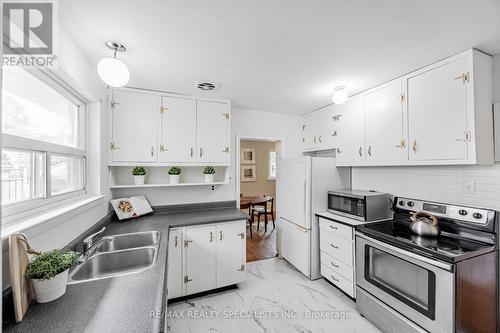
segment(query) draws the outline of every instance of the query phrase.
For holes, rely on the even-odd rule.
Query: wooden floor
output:
[[[276,256],[276,237],[277,231],[275,228],[273,231],[273,226],[271,221],[269,221],[267,233],[264,233],[264,223],[262,220],[260,224],[260,229],[258,232],[256,223],[253,224],[253,238],[250,238],[249,224],[247,227],[247,239],[246,244],[247,258],[247,262],[250,262],[265,259],[271,258]]]

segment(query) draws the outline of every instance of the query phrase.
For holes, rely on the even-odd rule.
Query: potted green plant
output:
[[[146,173],[147,173],[145,168],[141,166],[137,166],[132,169],[132,173],[134,178],[134,181],[135,185],[143,185],[145,181],[145,177]]]
[[[181,169],[177,167],[173,166],[175,167],[171,167],[168,172],[170,179],[170,184],[178,184],[179,182],[181,171]]]
[[[212,183],[214,182],[215,168],[211,166],[206,166],[205,168],[204,166],[203,172],[205,176],[205,182],[208,183]]]
[[[26,270],[26,277],[31,279],[35,293],[37,303],[46,303],[59,298],[65,293],[69,270],[78,260],[79,254],[72,251],[66,251],[55,249],[34,256],[30,261]]]

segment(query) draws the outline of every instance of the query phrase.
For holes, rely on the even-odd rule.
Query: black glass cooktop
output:
[[[493,249],[493,244],[467,239],[459,235],[443,231],[439,237],[424,237],[414,234],[409,227],[411,221],[405,219],[404,221],[395,220],[368,224],[358,227],[359,232],[383,241],[392,245],[433,258],[440,259],[449,262],[455,262]]]

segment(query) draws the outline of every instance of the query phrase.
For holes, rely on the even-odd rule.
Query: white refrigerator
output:
[[[279,159],[277,165],[277,178],[276,183],[277,189],[276,198],[278,221],[278,249],[280,256],[286,260],[309,278],[314,280],[320,278],[319,227],[315,213],[327,211],[327,191],[332,190],[345,189],[350,188],[350,168],[337,168],[335,158],[325,157],[314,157],[306,156],[301,158],[289,159]]]

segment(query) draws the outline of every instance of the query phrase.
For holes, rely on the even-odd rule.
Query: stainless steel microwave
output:
[[[341,190],[337,191],[328,191],[328,211],[331,213],[366,222],[373,221],[390,219],[392,216],[391,205],[391,194],[372,191],[350,190]]]

